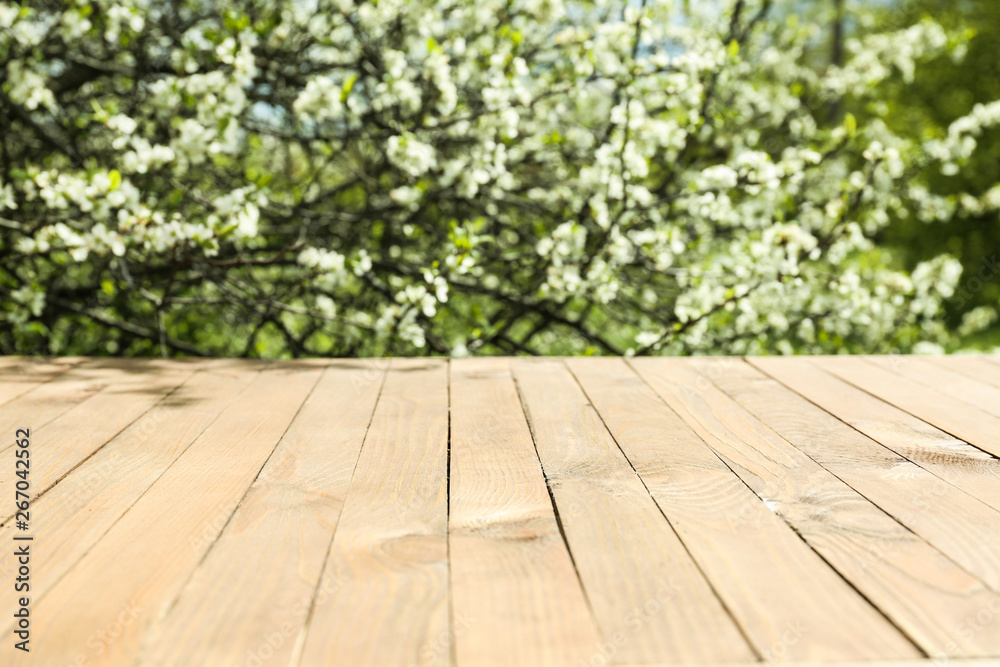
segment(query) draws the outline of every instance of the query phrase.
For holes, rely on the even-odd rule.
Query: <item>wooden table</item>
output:
[[[1000,357],[874,357],[720,358],[303,360],[290,362],[0,358],[1,466],[0,665],[263,666],[559,666],[788,663],[887,664],[999,664],[1000,610]],[[14,649],[16,545],[30,544],[30,654]],[[15,519],[17,428],[30,428],[30,520],[20,528]]]

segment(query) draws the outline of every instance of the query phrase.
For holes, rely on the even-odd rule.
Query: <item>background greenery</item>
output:
[[[651,117],[678,130],[682,147],[646,146],[634,158],[649,164],[643,185],[656,194],[665,219],[649,223],[629,194],[606,197],[605,227],[590,192],[573,195],[606,147],[605,162],[623,166],[630,137],[628,99],[651,103],[668,77],[600,72],[607,62],[648,57],[623,9],[616,34],[600,48],[554,48],[530,21],[554,32],[576,23],[601,25],[603,3],[576,2],[569,19],[547,17],[548,0],[510,0],[498,16],[478,16],[461,2],[450,20],[469,23],[439,43],[401,16],[365,28],[358,6],[375,15],[391,3],[333,1],[324,11],[357,34],[326,44],[327,27],[292,15],[310,3],[268,0],[177,0],[155,6],[123,0],[64,3],[28,0],[0,5],[0,29],[10,16],[65,16],[44,40],[0,30],[0,59],[19,64],[0,70],[0,353],[283,356],[448,353],[740,353],[991,349],[1000,344],[1000,279],[996,275],[1000,202],[981,215],[924,216],[919,201],[888,205],[911,177],[951,207],[988,196],[1000,181],[1000,131],[988,121],[969,162],[944,173],[920,151],[976,106],[1000,99],[1000,9],[990,0],[884,0],[876,4],[834,0],[756,0],[679,4],[699,33],[685,44],[682,30],[656,39],[718,63],[695,68]],[[917,66],[913,80],[894,70],[854,96],[823,97],[826,76],[850,63],[851,41],[927,24],[928,18],[948,30],[948,49]],[[509,152],[513,186],[496,188],[497,174],[488,175],[478,196],[459,196],[442,175],[447,160],[466,172],[498,143]],[[499,73],[520,131],[494,127],[482,83]],[[761,175],[799,159],[799,152],[822,156],[800,190],[788,172],[770,195]],[[568,87],[517,103],[515,54],[541,84]],[[437,171],[412,163],[405,140],[440,142]],[[122,165],[124,151],[143,152],[137,140],[176,152],[138,167]],[[463,66],[477,73],[457,90],[458,107],[439,113],[449,75],[457,81]],[[411,79],[423,86],[408,112],[405,87],[383,109],[377,85],[393,89]],[[176,222],[196,225],[153,252],[147,235]],[[887,176],[892,158],[870,156],[869,146],[898,140],[900,174]],[[421,69],[445,48],[452,61],[441,82]],[[477,57],[452,43],[465,30],[485,45]],[[333,65],[305,54],[318,45],[351,58]],[[634,248],[636,257],[616,260],[616,234],[628,232]],[[952,296],[947,275],[953,273],[942,253],[958,258],[964,271]],[[386,54],[418,52],[398,75]],[[353,108],[333,120],[323,108],[345,109],[362,96],[376,108]],[[757,60],[774,44],[792,65]],[[471,134],[449,133],[462,114],[475,120]],[[688,202],[703,194],[726,206],[699,210]],[[675,104],[693,86],[704,86],[704,98]],[[599,70],[588,77],[572,70],[589,58]],[[764,158],[755,167],[738,166],[748,152]],[[479,275],[455,269],[466,259],[474,259]],[[592,78],[613,87],[593,97]],[[491,63],[492,47],[507,53],[505,62]],[[766,245],[757,268],[749,252]],[[108,209],[105,199],[132,199]],[[582,130],[590,144],[569,138]],[[681,254],[661,267],[660,256]]]
[[[935,59],[920,69],[912,84],[902,85],[898,82],[886,90],[886,103],[892,106],[894,125],[924,128],[924,133],[937,126],[945,126],[966,113],[971,106],[1000,98],[1000,54],[997,49],[1000,38],[1000,3],[984,0],[912,0],[893,4],[885,13],[887,21],[912,22],[927,14],[948,28],[969,30],[973,35],[964,62],[958,63],[947,57]],[[894,220],[879,236],[879,242],[892,249],[901,265],[909,267],[944,250],[961,260],[964,270],[959,294],[947,302],[947,323],[954,331],[959,328],[963,314],[978,306],[997,307],[1000,303],[1000,276],[993,274],[981,283],[973,278],[997,257],[1000,246],[1000,226],[996,213],[980,217],[954,218],[945,222],[924,223],[917,220]],[[951,177],[937,175],[934,179],[934,191],[947,195],[962,191],[983,193],[1000,180],[1000,129],[986,129],[980,140],[979,147],[968,168]],[[996,322],[987,329],[960,339],[963,346],[986,349],[1000,345],[1000,323]],[[865,109],[854,109],[860,117]]]

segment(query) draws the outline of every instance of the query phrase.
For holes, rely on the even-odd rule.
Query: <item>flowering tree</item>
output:
[[[0,4],[0,319],[1,352],[172,354],[657,353],[861,350],[888,351],[949,342],[939,311],[960,278],[960,265],[946,255],[902,273],[870,238],[898,215],[932,219],[953,214],[956,206],[1000,209],[1000,187],[985,197],[937,198],[922,183],[929,170],[958,171],[973,152],[981,128],[1000,123],[1000,104],[981,106],[934,137],[893,133],[879,117],[879,85],[890,79],[911,80],[920,60],[951,50],[960,56],[961,41],[930,21],[846,41],[842,64],[818,68],[807,57],[819,31],[770,0],[734,0],[721,16],[702,16],[666,1],[502,0],[311,0],[81,0]],[[864,124],[838,112],[844,100],[869,105]]]

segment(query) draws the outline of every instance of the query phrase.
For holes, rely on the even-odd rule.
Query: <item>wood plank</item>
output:
[[[7,368],[26,363],[30,360],[38,359],[42,359],[45,357],[35,357],[19,355],[7,355],[3,356],[0,356],[0,374]]]
[[[896,375],[861,358],[845,356],[833,357],[819,357],[814,359],[815,364],[852,384],[885,401],[994,456],[1000,456],[1000,440],[996,437],[1000,430],[1000,417],[985,412],[946,395],[913,382],[899,382]]]
[[[684,359],[666,377],[687,409],[676,411],[622,359],[470,360],[397,360],[390,408],[376,401],[386,362],[309,360],[275,364],[237,360],[192,361],[91,359],[42,377],[43,360],[0,356],[0,398],[7,378],[25,382],[0,409],[16,421],[30,409],[46,423],[32,427],[37,478],[49,484],[32,504],[32,654],[0,647],[0,665],[113,666],[216,664],[243,667],[338,665],[554,665],[558,667],[789,664],[817,667],[919,667],[1000,664],[1000,593],[988,591],[1000,569],[1000,460],[804,359],[767,361],[795,379],[797,390],[736,360]],[[936,400],[996,419],[996,357],[971,360],[846,358],[903,387],[945,418]],[[13,549],[0,556],[0,587],[12,587]],[[13,639],[10,615],[0,619],[0,633]],[[0,542],[20,532],[0,523]]]
[[[865,360],[904,378],[936,391],[995,416],[1000,416],[1000,388],[969,377],[940,363],[934,363],[931,358],[906,355],[887,355],[882,357],[864,356]]]
[[[73,471],[56,486],[31,505],[31,533],[44,540],[44,547],[33,556],[32,566],[40,575],[31,585],[35,599],[50,590],[61,578],[147,490],[234,398],[259,368],[253,364],[226,361],[209,364],[193,375],[183,385],[123,431],[83,465]],[[14,590],[14,559],[2,559],[0,583],[5,590]],[[0,530],[0,539],[11,545],[14,535],[19,533],[11,521]],[[5,617],[0,625],[8,624]]]
[[[911,579],[921,579],[923,568],[940,554],[747,412],[684,359],[636,359],[629,362],[667,403],[772,510],[793,527],[802,538],[882,612],[907,631],[917,630],[927,622],[908,600]],[[917,657],[920,652],[872,607],[865,620],[869,630],[856,638],[855,650],[871,659],[893,659]]]
[[[994,387],[1000,387],[1000,356],[976,354],[953,354],[953,355],[929,357],[929,361],[938,365],[963,374],[971,378],[989,384]]]
[[[1000,460],[905,412],[821,369],[808,359],[799,357],[756,357],[746,359],[751,364],[836,417],[889,449],[958,487],[995,509],[1000,509]]]
[[[621,359],[570,359],[566,361],[652,495],[758,651],[768,661],[843,660],[867,658],[866,646],[858,646],[857,637],[866,635],[873,615],[869,603],[839,576],[744,484],[717,456]],[[985,593],[983,586],[967,574],[967,586]]]
[[[511,363],[539,456],[570,550],[606,645],[595,647],[591,662],[598,665],[610,660],[644,662],[750,661],[755,657],[737,627],[665,518],[566,367],[559,360],[515,360]]]
[[[321,591],[308,624],[301,661],[302,666],[340,664],[355,666],[414,665],[425,667],[450,664],[451,638],[449,623],[447,540],[448,396],[447,364],[439,360],[393,360],[358,462],[319,587]]]
[[[81,362],[83,358],[75,357],[59,357],[51,358],[29,357],[0,357],[0,406],[20,396],[57,377]]]
[[[203,563],[198,568],[164,618],[151,633],[139,664],[156,665],[189,665],[193,654],[204,664],[221,665],[239,664],[248,659],[248,652],[277,665],[287,665],[310,608],[345,497],[382,384],[382,374],[369,379],[364,361],[335,361],[325,371]]]
[[[506,359],[468,359],[451,361],[451,473],[449,525],[449,548],[457,665],[465,667],[491,667],[541,665],[555,667],[585,664],[601,640],[561,533]]]
[[[299,364],[274,364],[261,371],[244,393],[244,399],[230,405],[49,593],[33,601],[33,636],[40,639],[29,660],[32,667],[62,667],[69,664],[116,666],[135,665],[144,638],[165,611],[217,537],[319,377],[320,369]]]
[[[36,434],[49,423],[123,378],[123,364],[109,364],[104,360],[89,360],[48,377],[47,381],[37,383],[35,387],[0,406],[0,428],[11,430],[22,427],[30,427]],[[0,456],[7,454],[13,446],[10,441],[0,442]]]
[[[38,373],[43,375],[53,373],[60,373],[83,361],[86,357],[72,356],[61,357],[57,356],[27,355],[2,355],[0,359],[0,380],[18,379],[27,380],[26,376]]]
[[[746,363],[722,363],[715,361],[695,361],[696,368],[714,378],[714,383],[773,430],[951,559],[930,558],[921,571],[922,578],[910,580],[906,593],[912,606],[925,610],[925,623],[917,628],[907,627],[908,634],[932,654],[980,657],[1000,655],[1000,615],[993,615],[978,633],[959,631],[965,618],[974,618],[980,609],[1000,608],[1000,595],[990,591],[982,581],[996,589],[1000,579],[1000,513],[865,436]]]
[[[97,391],[42,427],[32,430],[30,482],[33,499],[39,496],[184,382],[203,365],[202,361],[186,362],[159,360],[103,359],[89,362],[86,369],[79,369],[90,381],[98,377]],[[0,468],[0,498],[8,493],[14,480],[14,467]],[[13,515],[9,509],[0,513],[6,523]],[[19,399],[5,407],[20,404]]]

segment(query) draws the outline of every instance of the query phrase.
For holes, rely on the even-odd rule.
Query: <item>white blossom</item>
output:
[[[979,104],[931,139],[888,125],[881,87],[892,77],[911,82],[926,58],[960,54],[962,41],[930,20],[850,39],[841,66],[813,68],[810,55],[825,27],[767,15],[734,44],[715,3],[692,3],[682,18],[673,2],[532,0],[449,3],[427,0],[277,2],[273,21],[221,3],[185,13],[179,35],[157,2],[101,0],[92,4],[64,3],[25,11],[0,3],[0,45],[5,51],[3,92],[18,109],[12,131],[33,134],[0,185],[0,204],[18,283],[6,321],[26,322],[46,309],[46,284],[65,278],[91,286],[87,302],[111,307],[103,281],[127,285],[129,298],[150,299],[170,281],[171,313],[190,303],[219,304],[220,322],[239,310],[290,318],[289,331],[310,331],[303,318],[322,318],[317,337],[344,345],[319,352],[523,352],[503,337],[530,335],[525,349],[632,353],[881,351],[953,345],[941,315],[961,281],[961,264],[945,254],[905,272],[874,240],[885,227],[905,217],[933,223],[1000,212],[1000,184],[977,193],[937,194],[928,167],[957,174],[975,153],[984,131],[1000,124],[1000,102]],[[65,95],[65,69],[73,54],[92,54],[106,65],[100,77]],[[831,123],[828,103],[846,97],[871,118]],[[993,309],[968,311],[957,335],[968,336],[994,322]]]

